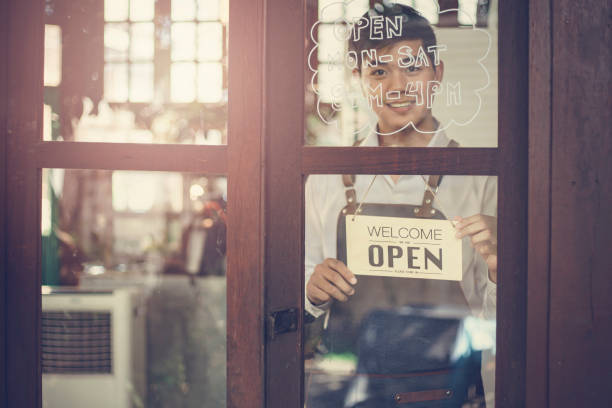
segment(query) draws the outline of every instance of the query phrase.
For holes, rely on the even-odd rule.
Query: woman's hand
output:
[[[356,284],[357,280],[352,272],[346,266],[343,262],[335,259],[328,258],[316,266],[306,286],[306,294],[308,298],[313,305],[320,305],[328,301],[333,298],[343,302],[348,300],[348,296],[354,295],[355,291],[352,285]]]
[[[466,218],[458,217],[454,217],[457,238],[462,238],[468,235],[471,240],[471,244],[483,258],[488,266],[489,274],[489,278],[492,282],[497,283],[497,217],[478,214]]]

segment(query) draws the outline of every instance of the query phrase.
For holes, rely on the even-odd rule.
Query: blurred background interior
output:
[[[42,275],[43,407],[225,407],[226,308],[225,289],[225,252],[227,181],[223,175],[102,170],[44,169],[42,177]],[[227,143],[228,0],[45,0],[44,140],[58,142],[167,143],[220,145]],[[321,48],[314,61],[321,73],[314,86],[321,91],[339,82],[350,83],[350,73],[328,57],[346,45],[336,41],[326,24],[339,16],[349,18],[361,15],[370,5],[368,1],[339,2],[324,19],[320,12],[333,0],[307,0],[307,29],[321,18],[317,36]],[[360,136],[356,130],[368,114],[364,106],[338,115],[341,126],[326,125],[316,113],[317,100],[310,86],[311,71],[305,65],[305,145],[349,145]],[[495,146],[497,142],[496,49],[492,49],[487,60],[492,82],[485,94],[483,120],[453,136],[467,146]],[[469,51],[470,31],[461,19],[445,28],[432,1],[405,1],[438,25],[439,41],[454,41]],[[462,0],[457,4],[496,40],[495,6],[480,0]],[[307,53],[314,45],[309,33],[305,33]],[[463,61],[448,61],[460,70]],[[321,99],[322,110],[329,109],[328,101]]]

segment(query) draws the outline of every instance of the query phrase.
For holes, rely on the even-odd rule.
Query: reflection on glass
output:
[[[125,102],[128,98],[128,64],[124,63],[106,63],[104,69],[104,93],[107,99],[111,102]]]
[[[43,141],[52,141],[52,109],[50,105],[44,103],[43,108]]]
[[[85,406],[159,408],[189,406],[216,408],[226,406],[226,299],[225,268],[226,178],[216,176],[154,172],[44,169],[41,207],[42,225],[42,359],[43,407],[79,408]]]
[[[344,9],[344,5],[340,2],[336,0],[321,0],[318,2],[319,12],[319,17],[320,21],[327,22],[332,22],[339,18],[343,16]]]
[[[195,49],[196,27],[195,23],[177,23],[172,25],[171,33],[172,43],[171,56],[173,61],[190,60],[195,59]]]
[[[497,178],[492,176],[357,175],[347,188],[342,175],[312,175],[307,180],[305,194],[305,305],[311,320],[306,326],[305,369],[305,406],[309,408],[397,406],[422,397],[423,390],[430,392],[422,407],[485,407],[494,401],[497,255]],[[372,146],[373,140],[366,140],[366,146]]]
[[[435,1],[429,0],[414,0],[414,8],[420,12],[431,24],[437,24],[439,19],[438,12],[439,8]]]
[[[175,102],[190,102],[194,100],[196,95],[195,93],[196,75],[195,63],[176,63],[172,65],[171,76],[171,99]]]
[[[153,20],[154,16],[155,6],[155,0],[130,0],[130,21],[148,21]]]
[[[62,71],[61,67],[62,36],[60,27],[56,25],[45,25],[45,52],[44,57],[45,61],[44,70],[44,86],[60,86]]]
[[[318,4],[318,15],[307,18],[314,23],[306,29],[308,59],[306,68],[309,82],[306,88],[306,143],[314,145],[350,145],[374,132],[385,134],[393,133],[403,137],[411,128],[415,132],[432,134],[436,129],[424,125],[416,111],[422,106],[432,113],[438,128],[443,129],[459,142],[461,147],[493,147],[497,145],[497,27],[495,2],[460,1],[458,12],[444,11],[438,15],[439,6],[435,0],[392,2],[380,2],[372,12],[368,11],[369,1],[336,2],[320,0]],[[383,116],[396,116],[392,129],[380,122]],[[371,17],[380,18],[380,26],[369,23]],[[307,12],[313,14],[313,7],[307,7]],[[429,36],[428,29],[433,33],[433,42]],[[375,70],[361,69],[376,66]],[[419,20],[407,16],[419,16]],[[426,146],[415,142],[414,146]],[[410,53],[405,47],[410,45]]]
[[[127,59],[128,54],[128,50],[130,46],[130,37],[128,29],[130,27],[125,23],[119,23],[115,24],[106,24],[104,34],[105,58],[106,61],[122,61]]]
[[[318,33],[320,44],[318,51],[318,59],[322,62],[328,62],[343,63],[343,57],[345,50],[346,42],[334,34],[334,25],[322,25],[318,27]]]
[[[133,102],[150,102],[153,98],[153,83],[154,79],[153,72],[153,64],[149,63],[135,63],[130,65],[130,88],[129,99]]]
[[[228,0],[172,0],[165,6],[154,0],[103,0],[79,3],[79,8],[46,7],[45,64],[45,92],[44,103],[50,107],[50,122],[44,137],[51,141],[170,143],[227,143],[227,102]],[[62,77],[66,65],[78,70],[71,75]],[[58,27],[56,21],[70,21],[70,27]],[[220,131],[221,138],[206,136]],[[104,24],[98,21],[103,12]]]
[[[198,25],[198,59],[201,61],[211,61],[220,60],[223,55],[223,49],[222,26],[218,23],[202,23]]]
[[[220,4],[218,0],[198,0],[198,20],[203,21],[212,20],[216,20],[220,18]]]
[[[131,35],[130,58],[132,61],[147,60],[152,60],[154,55],[154,27],[152,23],[139,23],[131,25]]]
[[[171,14],[172,20],[178,21],[185,20],[194,20],[196,12],[196,5],[195,0],[173,0],[171,3]]]
[[[345,14],[346,12],[346,18],[349,22],[362,16],[364,12],[366,12],[369,6],[369,0],[356,0],[349,2],[346,5]],[[396,3],[405,3],[405,1],[399,1]]]
[[[222,66],[218,63],[200,63],[198,66],[198,98],[199,102],[214,103],[222,101]]]
[[[127,20],[128,16],[128,0],[104,0],[104,17],[105,21],[123,21]]]
[[[459,11],[457,16],[459,24],[466,25],[471,25],[475,20],[476,22],[477,16],[478,0],[459,0]]]

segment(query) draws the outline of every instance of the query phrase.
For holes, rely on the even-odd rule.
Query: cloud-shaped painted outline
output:
[[[472,122],[478,115],[482,107],[482,98],[481,93],[488,88],[491,82],[489,73],[483,62],[489,55],[492,43],[492,39],[489,32],[476,26],[472,16],[457,8],[440,11],[440,7],[437,0],[431,0],[436,6],[437,15],[452,12],[456,12],[466,16],[468,20],[473,20],[471,25],[473,30],[485,33],[487,37],[487,49],[483,56],[478,59],[477,62],[485,73],[486,79],[486,84],[481,87],[474,90],[478,100],[478,105],[474,114],[468,120],[461,122],[451,118],[444,126],[432,131],[424,131],[414,127],[419,133],[435,133],[440,130],[445,130],[455,123],[458,126],[466,126]],[[319,46],[315,33],[317,28],[321,21],[317,20],[310,29],[310,36],[314,46],[309,53],[308,58],[308,65],[313,74],[310,82],[312,91],[317,95],[317,112],[321,120],[328,125],[335,124],[338,126],[338,120],[334,119],[329,121],[325,119],[320,110],[321,99],[320,94],[315,85],[315,79],[319,73],[318,69],[314,68],[311,61]],[[412,125],[412,120],[402,127],[393,132],[386,133],[377,131],[376,124],[368,123],[363,127],[354,131],[354,133],[359,133],[369,126],[376,134],[383,135],[389,135],[397,133]],[[330,3],[323,7],[321,14],[325,16],[325,11],[330,7],[336,5],[347,5],[356,0],[345,2],[341,1]],[[335,104],[332,105],[335,111],[340,111],[341,109],[336,109]],[[341,20],[335,20],[334,24],[339,22]]]

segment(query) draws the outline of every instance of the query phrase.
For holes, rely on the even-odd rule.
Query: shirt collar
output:
[[[447,147],[450,141],[443,129],[439,128],[434,134],[427,147]],[[377,134],[375,130],[372,130],[359,146],[374,147],[379,147],[379,139]]]

